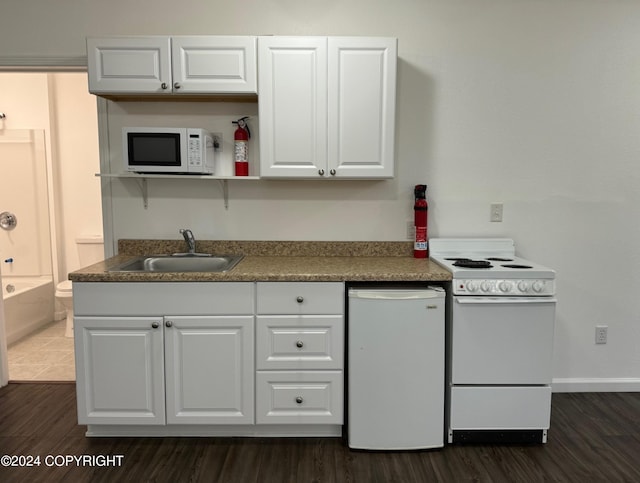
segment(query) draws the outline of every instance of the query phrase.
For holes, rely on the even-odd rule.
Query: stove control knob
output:
[[[536,281],[532,283],[532,288],[534,292],[539,293],[543,291],[544,289],[544,282],[540,281]]]
[[[468,292],[470,292],[472,293],[477,291],[478,290],[478,286],[476,282],[472,281],[468,281],[466,285]]]
[[[485,293],[489,293],[491,290],[491,284],[487,281],[483,281],[480,287],[482,292]]]
[[[510,292],[512,288],[511,283],[505,280],[504,280],[500,282],[498,286],[501,292],[506,293]]]
[[[524,281],[520,281],[517,286],[518,290],[523,293],[526,293],[529,289],[529,285],[528,283]]]

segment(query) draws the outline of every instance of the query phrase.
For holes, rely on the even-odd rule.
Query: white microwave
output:
[[[195,174],[214,174],[215,170],[214,149],[214,140],[211,134],[202,129],[194,128],[127,127],[123,127],[123,151],[126,170],[141,173],[172,173]]]

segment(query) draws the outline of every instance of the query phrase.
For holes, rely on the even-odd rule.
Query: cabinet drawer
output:
[[[344,314],[344,284],[333,282],[258,282],[257,287],[257,314]]]
[[[342,369],[344,356],[344,325],[342,316],[257,316],[256,342],[257,358],[257,369]]]
[[[275,371],[258,371],[256,377],[256,423],[261,424],[343,424],[343,371],[315,371],[311,372]]]

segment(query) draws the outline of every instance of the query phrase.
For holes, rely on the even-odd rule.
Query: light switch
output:
[[[503,203],[499,202],[501,203],[491,203],[490,208],[490,221],[493,222],[502,222],[503,220]]]

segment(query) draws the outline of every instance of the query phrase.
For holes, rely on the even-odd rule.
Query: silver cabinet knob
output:
[[[296,300],[298,303],[302,303],[304,302],[304,298],[302,296],[298,296],[296,299]]]
[[[162,84],[161,82],[161,88],[164,90],[166,90],[168,87],[167,83],[163,82]]]
[[[297,343],[295,344],[297,348],[303,348],[304,344],[303,341],[299,340],[295,342]]]
[[[173,323],[172,321],[166,321],[165,324],[165,326],[169,328],[170,327],[172,327]]]
[[[152,328],[156,329],[159,328],[159,324],[158,322],[154,322],[151,324]]]
[[[336,175],[336,171],[335,169],[331,169],[330,172],[331,175],[334,176]]]
[[[176,89],[180,89],[181,87],[181,85],[177,82],[175,83],[174,84],[174,88]]]
[[[303,398],[299,396],[295,398],[295,402],[298,404],[302,404],[303,402]]]
[[[318,173],[319,173],[320,176],[324,176],[325,172],[324,169],[320,169]]]

